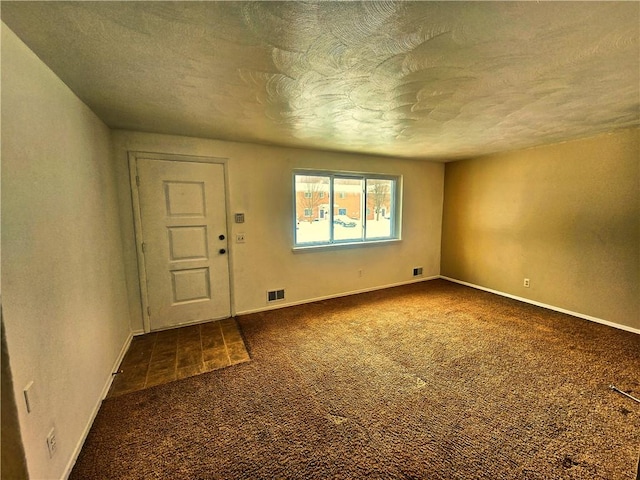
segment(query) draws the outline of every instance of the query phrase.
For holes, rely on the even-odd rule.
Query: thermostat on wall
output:
[[[244,223],[245,219],[244,218],[244,213],[236,213],[235,216],[235,223]]]

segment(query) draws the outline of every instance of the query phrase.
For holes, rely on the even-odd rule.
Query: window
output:
[[[390,240],[400,239],[400,219],[401,177],[371,174],[347,174],[336,172],[316,172],[294,171],[295,226],[294,241],[296,247],[329,245]]]

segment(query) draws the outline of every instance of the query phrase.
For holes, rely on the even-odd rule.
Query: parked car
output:
[[[333,219],[333,223],[339,225],[341,225],[345,227],[351,228],[356,226],[356,222],[352,219],[349,217],[345,215],[335,215]]]

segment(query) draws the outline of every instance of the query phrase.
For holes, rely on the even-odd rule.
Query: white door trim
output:
[[[143,323],[144,333],[151,332],[147,283],[147,275],[143,251],[142,223],[138,183],[137,164],[138,159],[161,160],[165,161],[222,164],[224,175],[225,201],[227,234],[230,239],[231,232],[231,215],[228,194],[229,189],[228,174],[228,158],[199,156],[153,152],[128,151],[129,172],[131,191],[133,211],[139,285],[140,290],[141,312]],[[228,243],[229,285],[229,310],[234,316],[234,295],[233,290],[232,243],[229,239]]]

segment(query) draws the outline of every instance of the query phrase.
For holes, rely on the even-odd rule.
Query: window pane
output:
[[[395,210],[394,199],[395,181],[386,179],[367,179],[367,207],[366,230],[366,239],[391,237],[393,232],[392,226],[394,221],[392,214]]]
[[[295,246],[310,246],[395,239],[399,239],[400,227],[399,223],[400,213],[396,211],[400,206],[396,200],[399,188],[399,178],[391,177],[343,174],[335,172],[300,172],[294,173],[295,223]]]
[[[334,196],[333,215],[334,241],[358,240],[362,240],[363,236],[363,225],[362,221],[363,201],[363,191],[364,179],[342,178],[334,178]]]
[[[311,243],[326,243],[330,241],[329,202],[329,189],[330,177],[326,176],[317,176],[295,175],[296,221],[296,238],[295,240],[297,244]]]

